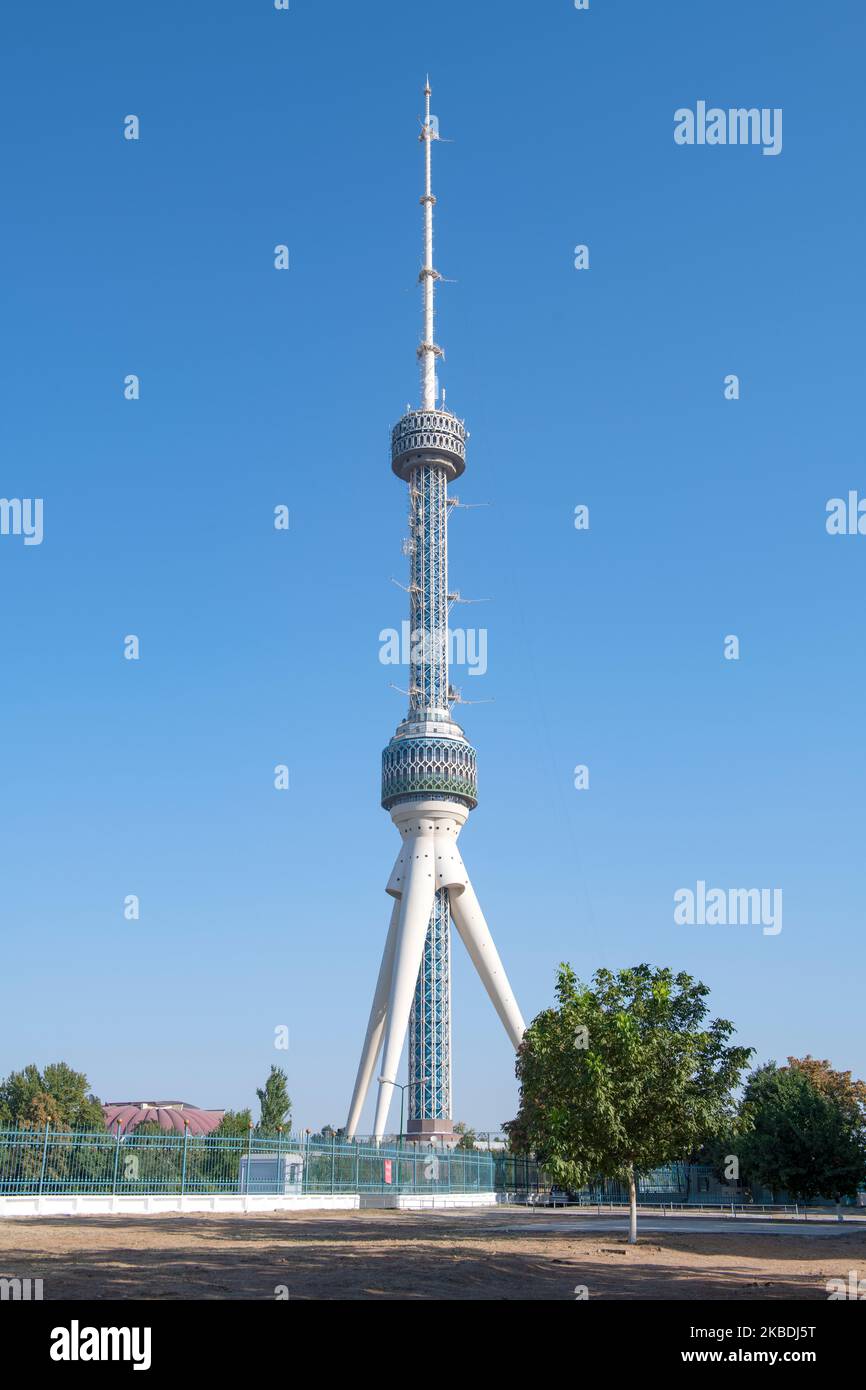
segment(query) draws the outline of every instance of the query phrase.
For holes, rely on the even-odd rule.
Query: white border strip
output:
[[[244,1213],[286,1210],[355,1210],[361,1205],[358,1194],[344,1194],[264,1195],[220,1194],[182,1195],[59,1195],[0,1196],[0,1219],[12,1217],[109,1215],[159,1215],[169,1213],[192,1213],[209,1212]]]

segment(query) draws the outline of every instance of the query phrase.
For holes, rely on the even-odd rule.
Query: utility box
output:
[[[243,1193],[265,1195],[295,1195],[303,1193],[303,1155],[297,1152],[287,1152],[280,1154],[260,1154],[242,1155],[240,1160],[239,1191]]]

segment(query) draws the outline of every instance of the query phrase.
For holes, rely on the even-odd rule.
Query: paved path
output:
[[[727,1215],[719,1212],[675,1211],[663,1214],[657,1210],[638,1211],[638,1234],[733,1234],[794,1236],[815,1238],[866,1235],[866,1211],[850,1211],[840,1223],[833,1215],[815,1216],[806,1219],[783,1214]],[[599,1212],[591,1208],[528,1208],[516,1205],[495,1208],[459,1209],[452,1211],[430,1211],[423,1214],[435,1222],[453,1223],[456,1218],[482,1228],[492,1234],[505,1233],[511,1234],[548,1233],[565,1236],[584,1233],[627,1233],[629,1224],[628,1214],[620,1211]]]
[[[748,1217],[694,1216],[673,1214],[663,1218],[656,1214],[644,1216],[638,1215],[638,1234],[657,1233],[733,1234],[739,1231],[754,1235],[813,1237],[835,1237],[847,1235],[862,1235],[866,1229],[862,1218],[840,1222],[773,1218],[759,1219]],[[628,1216],[608,1215],[579,1217],[571,1212],[564,1212],[562,1217],[551,1219],[550,1214],[534,1217],[528,1215],[517,1223],[513,1222],[503,1228],[510,1232],[523,1234],[531,1230],[560,1234],[595,1232],[628,1232]]]

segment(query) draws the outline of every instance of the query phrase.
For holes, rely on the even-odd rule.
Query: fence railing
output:
[[[55,1194],[77,1195],[236,1194],[454,1194],[495,1191],[520,1195],[550,1194],[551,1184],[533,1158],[498,1150],[433,1148],[410,1143],[377,1145],[367,1140],[349,1142],[324,1136],[296,1135],[230,1137],[211,1135],[93,1131],[73,1132],[46,1127],[40,1130],[0,1130],[0,1196]],[[791,1198],[754,1189],[750,1195],[716,1178],[710,1166],[676,1163],[637,1177],[638,1202],[648,1207],[748,1205],[753,1211],[764,1205],[777,1210]],[[580,1205],[620,1205],[628,1201],[627,1190],[617,1182],[596,1182],[567,1197]]]
[[[416,1145],[388,1146],[297,1136],[235,1138],[191,1135],[59,1131],[47,1126],[41,1130],[0,1130],[0,1195],[85,1194],[201,1194],[404,1193],[465,1193],[493,1190],[496,1175],[493,1155],[483,1151],[434,1149]]]

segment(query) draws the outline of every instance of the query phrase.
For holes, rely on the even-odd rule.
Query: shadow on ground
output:
[[[815,1240],[795,1235],[751,1234],[741,1227],[724,1233],[649,1233],[637,1247],[627,1247],[621,1233],[565,1231],[556,1234],[514,1227],[514,1213],[434,1214],[368,1211],[357,1213],[111,1217],[17,1219],[0,1224],[0,1275],[44,1280],[44,1299],[274,1299],[281,1294],[292,1299],[511,1300],[569,1300],[585,1288],[589,1298],[701,1300],[827,1299],[826,1281],[858,1267],[866,1274],[866,1233],[858,1231]]]

